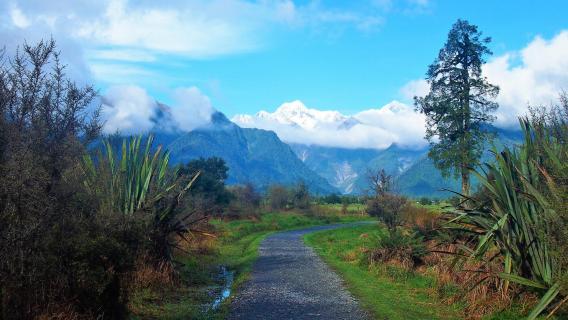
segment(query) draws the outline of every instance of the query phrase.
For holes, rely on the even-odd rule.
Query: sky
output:
[[[255,114],[262,109],[272,113],[283,103],[298,100],[311,109],[336,111],[348,117],[383,108],[396,100],[408,106],[403,116],[412,108],[412,96],[423,94],[427,88],[423,80],[426,70],[444,43],[451,25],[459,18],[468,20],[493,40],[490,47],[494,54],[484,67],[484,75],[502,88],[498,101],[501,106],[496,125],[510,128],[528,104],[549,104],[561,89],[568,87],[568,0],[532,1],[372,0],[349,1],[287,0],[173,0],[169,1],[135,0],[3,0],[0,4],[0,39],[10,52],[24,41],[32,42],[51,36],[57,41],[71,76],[79,81],[95,83],[106,103],[114,107],[105,111],[111,131],[120,128],[131,132],[150,128],[149,119],[156,108],[155,99],[172,106],[180,127],[187,131],[205,122],[211,110],[216,109],[230,117]],[[400,136],[410,134],[404,130],[394,134]]]

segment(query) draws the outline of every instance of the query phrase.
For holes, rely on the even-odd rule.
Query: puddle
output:
[[[230,296],[231,292],[231,288],[233,283],[234,277],[234,271],[230,271],[224,266],[220,266],[219,271],[217,278],[220,284],[220,286],[214,290],[214,294],[215,298],[208,309],[213,310],[217,310],[220,306],[224,300],[225,300]]]

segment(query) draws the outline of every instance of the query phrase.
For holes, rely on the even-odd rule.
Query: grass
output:
[[[357,203],[347,204],[347,212],[354,214],[359,213],[364,213],[366,208],[365,204]],[[319,206],[323,208],[334,210],[340,213],[343,208],[343,205],[341,204],[320,204]]]
[[[422,276],[395,266],[371,265],[367,263],[366,253],[375,246],[385,231],[376,225],[369,225],[325,231],[305,235],[305,242],[314,248],[323,259],[343,277],[351,293],[359,299],[363,307],[370,311],[378,319],[455,319],[459,316],[457,308],[443,304],[436,298],[435,289],[436,280],[430,277]]]
[[[237,291],[241,284],[248,279],[253,264],[257,257],[259,245],[265,237],[274,232],[304,228],[311,226],[335,223],[346,223],[370,219],[368,217],[357,215],[344,215],[330,214],[316,215],[287,212],[262,214],[260,218],[226,221],[215,219],[210,221],[218,237],[213,241],[210,252],[180,255],[179,259],[182,264],[180,271],[183,281],[186,285],[179,288],[158,290],[154,289],[146,289],[135,292],[131,298],[130,307],[134,314],[131,319],[224,319],[228,314],[231,297],[215,311],[207,311],[207,306],[214,300],[208,292],[216,285],[215,276],[219,266],[223,265],[235,273],[231,298]]]
[[[421,204],[417,201],[414,201],[413,204],[414,206],[427,209],[436,214],[441,214],[446,212],[452,208],[451,204],[447,202],[442,201],[434,203],[428,204]]]

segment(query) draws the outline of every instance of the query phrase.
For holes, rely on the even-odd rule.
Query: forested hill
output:
[[[159,131],[155,133],[157,141],[167,147],[171,152],[171,160],[174,164],[187,162],[198,157],[219,157],[225,160],[229,169],[229,177],[227,183],[232,184],[251,183],[262,190],[273,184],[293,185],[303,180],[310,188],[311,192],[322,194],[338,192],[336,188],[330,185],[326,180],[310,169],[300,160],[288,145],[282,142],[274,132],[258,129],[241,128],[227,119],[224,114],[217,112],[212,115],[211,123],[206,126],[189,132],[179,133],[170,133]]]
[[[309,145],[293,144],[292,148],[303,162],[310,168],[322,176],[333,186],[339,189],[342,193],[351,194],[363,194],[368,186],[367,175],[368,170],[384,169],[395,178],[397,191],[408,196],[417,197],[425,196],[430,197],[444,198],[454,195],[444,189],[458,191],[460,187],[459,179],[451,177],[444,177],[428,157],[428,148],[415,149],[403,148],[394,144],[383,150],[338,148]],[[500,150],[506,145],[510,146],[521,141],[521,135],[519,131],[488,128],[496,133],[496,137],[493,142],[486,144],[485,149],[481,162],[492,161],[491,151],[494,147]],[[476,182],[473,178],[473,186],[476,187]]]

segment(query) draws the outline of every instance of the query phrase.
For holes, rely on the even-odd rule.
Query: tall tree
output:
[[[482,34],[477,27],[464,20],[458,20],[452,27],[448,35],[448,39],[435,60],[429,67],[426,80],[430,86],[430,91],[425,97],[415,97],[415,108],[427,117],[426,137],[431,145],[429,156],[445,177],[453,173],[456,177],[461,175],[462,185],[462,194],[469,195],[470,189],[470,180],[469,169],[477,164],[482,153],[484,142],[492,137],[487,130],[487,124],[491,123],[495,117],[490,114],[497,109],[498,105],[494,100],[499,91],[498,87],[489,83],[486,78],[482,76],[482,66],[485,62],[484,56],[493,54],[486,45],[492,40],[488,37],[482,38]]]

